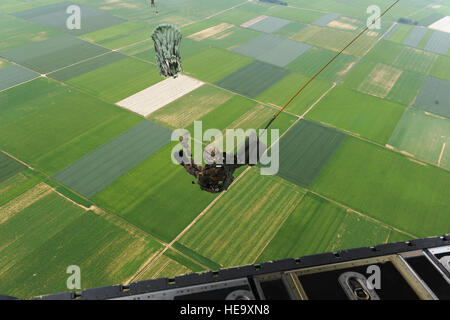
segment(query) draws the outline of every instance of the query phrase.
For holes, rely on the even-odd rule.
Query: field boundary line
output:
[[[198,216],[175,237],[170,243],[165,245],[165,247],[158,255],[154,260],[149,262],[149,264],[145,266],[140,272],[136,272],[126,283],[130,283],[132,281],[136,280],[145,272],[150,268],[154,261],[155,261],[161,256],[169,249],[173,246],[173,244],[179,240],[202,216],[206,214],[213,205],[226,194],[227,191],[224,191],[217,196]],[[238,182],[247,171],[251,169],[251,167],[249,167],[237,177],[229,187],[230,189],[234,184]]]
[[[55,190],[55,188],[49,185],[54,191],[54,192],[78,206],[82,208],[87,208],[88,210],[92,210],[95,214],[100,214],[96,212],[95,213],[95,209],[101,210],[103,212],[99,215],[108,216],[104,218],[108,220],[110,216],[115,219],[119,220],[126,225],[126,226],[136,230],[146,236],[153,239],[157,242],[164,246],[167,243],[148,232],[138,227],[134,224],[130,222],[122,217],[99,206],[94,202],[95,206],[88,208],[67,197]],[[19,162],[31,170],[36,172],[40,174],[50,180],[57,183],[59,185],[63,186],[81,198],[85,198],[85,197],[77,193],[77,192],[62,184],[48,175],[44,172],[38,169],[33,168],[25,162],[16,158],[12,155],[5,151],[0,149],[0,151],[10,157]],[[113,222],[116,226],[121,227],[117,223]],[[45,181],[41,181],[44,183],[48,185]],[[86,198],[89,201],[92,202],[90,199]]]
[[[262,254],[278,233],[281,228],[283,227],[287,220],[292,214],[295,210],[295,207],[283,220],[280,224],[278,228],[275,230],[270,238],[264,246],[260,251],[251,264],[255,264],[257,260]],[[307,193],[306,191],[301,197],[296,204],[296,206],[300,205]]]
[[[438,165],[440,168],[440,165],[444,152],[446,146],[446,142],[444,142],[442,147],[438,161]]]
[[[173,247],[170,249],[176,252],[192,262],[202,267],[206,270],[210,269],[209,268],[193,258],[189,256],[177,249]],[[173,259],[172,259],[172,260],[176,261]]]
[[[397,231],[414,238],[419,238],[419,237],[400,229],[379,220],[361,212],[354,209],[342,203],[332,199],[315,191],[305,188],[307,191],[319,197],[337,205],[347,210],[348,211],[358,214],[360,216],[377,223],[378,224],[382,225],[384,227]]]
[[[17,87],[32,81],[38,78],[40,78],[39,74],[37,77],[36,75],[36,77],[25,81],[11,86],[3,89],[1,91],[0,89],[0,93],[4,91],[6,91],[13,88]]]
[[[2,149],[0,151],[6,155],[20,163],[25,166],[31,170],[35,171],[35,169],[34,168],[23,161],[19,159]]]
[[[53,187],[51,187],[52,191],[60,196],[66,200],[79,207],[86,211],[91,211],[89,210],[94,209],[95,206],[91,206],[90,208],[84,206],[71,199],[59,192]]]
[[[394,229],[389,229],[389,231],[384,243],[387,244],[388,242],[390,237],[393,230]]]

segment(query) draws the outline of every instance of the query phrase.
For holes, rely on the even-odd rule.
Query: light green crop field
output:
[[[222,49],[214,48],[210,48],[186,59],[183,63],[184,72],[188,75],[190,75],[204,81],[212,83],[224,78],[243,67],[251,63],[253,59],[230,52]],[[216,62],[220,60],[220,64]]]
[[[379,41],[369,53],[363,58],[364,63],[358,64],[359,68],[367,62],[366,60],[374,61],[384,63],[382,64],[392,65],[399,55],[404,50],[408,50],[409,48],[397,43],[389,41]]]
[[[260,35],[260,33],[249,29],[243,28],[233,25],[228,24],[223,22],[218,21],[214,23],[208,23],[208,25],[213,24],[213,25],[199,31],[188,36],[188,39],[192,39],[210,46],[231,50],[255,38]],[[219,32],[214,30],[214,28],[221,28],[223,25],[223,30]]]
[[[164,254],[151,264],[150,266],[140,277],[141,280],[156,278],[170,278],[181,275],[190,273],[193,271],[186,266],[171,258]],[[200,272],[201,270],[195,270]]]
[[[400,24],[396,30],[394,32],[389,38],[388,40],[394,42],[399,43],[403,43],[403,42],[407,37],[412,30],[413,28],[413,26],[408,25]]]
[[[13,176],[25,169],[24,165],[5,154],[0,152],[0,182],[4,182],[3,181],[8,179]]]
[[[259,262],[288,258],[295,258],[305,255],[330,251],[334,252],[339,250],[363,246],[369,246],[386,242],[390,229],[366,217],[361,216],[354,212],[348,210],[312,193],[307,193],[300,203],[292,213],[283,225],[258,259]]]
[[[294,71],[301,73],[310,77],[314,75],[331,59],[336,55],[336,52],[328,50],[313,47],[288,65],[287,68]],[[341,55],[330,67],[324,70],[318,77],[319,79],[332,82],[335,81],[343,75],[345,71],[352,66],[356,59],[355,57],[347,55]]]
[[[216,20],[234,24],[238,26],[257,17],[261,15],[266,14],[267,9],[270,9],[270,7],[259,5],[261,6],[256,6],[251,3],[246,3],[232,10],[229,10],[221,13],[214,17]]]
[[[13,200],[17,206],[8,205],[12,208],[2,208],[2,212],[7,212],[15,209],[19,206],[24,207],[21,212],[12,212],[9,218],[0,225],[2,242],[8,245],[2,249],[2,255],[9,256],[9,260],[2,263],[0,269],[2,274],[9,274],[3,278],[1,286],[3,292],[24,297],[29,297],[43,293],[67,290],[66,285],[67,278],[66,269],[76,261],[83,273],[83,288],[105,285],[119,281],[124,281],[135,272],[148,256],[159,248],[159,244],[155,240],[132,234],[121,226],[92,212],[87,212],[67,201],[58,195],[45,189],[45,185],[38,185],[42,190],[36,191],[33,195],[29,192]],[[24,236],[16,241],[11,241],[11,234],[18,228],[24,229]]]
[[[151,64],[132,58],[127,58],[96,70],[84,74],[68,81],[68,83],[90,94],[112,103],[118,102],[140,91],[145,89],[158,82],[163,80],[155,66]]]
[[[174,129],[179,128],[184,128],[190,125],[195,120],[200,118],[226,102],[233,97],[233,94],[220,88],[210,85],[205,85],[201,87],[151,114],[149,117],[150,119]]]
[[[259,175],[258,169],[250,169],[236,184],[236,187],[228,192],[218,201],[214,205],[200,221],[181,238],[180,242],[223,266],[233,266],[255,262],[277,230],[282,226],[285,220],[300,202],[304,191],[300,188],[292,185],[278,178],[269,176],[265,177]],[[272,195],[267,198],[267,194]]]
[[[24,45],[30,43],[46,40],[62,33],[59,31],[52,29],[12,16],[3,14],[4,15],[0,15],[0,36],[2,37],[2,41],[0,45],[0,52],[13,48],[19,47]]]
[[[435,63],[430,71],[430,75],[444,80],[450,81],[450,74],[448,71],[450,68],[450,57],[442,56],[440,54]]]
[[[307,193],[296,208],[291,213],[283,225],[277,232],[257,261],[275,260],[285,258],[294,258],[310,254],[322,252],[326,252],[332,240],[336,235],[337,231],[343,220],[346,214],[345,208],[337,206],[326,200],[318,197],[311,193]]]
[[[309,80],[309,78],[299,73],[293,72],[258,96],[257,99],[267,103],[276,105],[279,107],[283,107],[284,105],[298,90],[302,86]],[[301,116],[307,109],[321,97],[323,93],[331,87],[331,84],[320,80],[317,80],[304,90],[302,94],[289,105],[287,109],[288,111]]]
[[[169,242],[191,222],[217,195],[202,192],[197,185],[191,185],[192,179],[183,168],[172,163],[170,156],[175,144],[170,144],[125,174],[93,198],[95,202],[117,214],[145,231],[150,233],[165,241]]]
[[[428,74],[432,66],[436,59],[437,59],[438,55],[433,53],[408,47],[404,47],[402,51],[397,57],[393,64],[395,66],[404,70],[408,70],[415,71],[421,73]]]
[[[79,38],[92,42],[96,43],[111,49],[116,49],[121,48],[147,39],[151,36],[152,29],[144,23],[136,21],[128,21],[123,23],[106,28],[83,35]]]
[[[340,86],[335,88],[325,97],[318,104],[307,116],[306,118],[319,122],[340,128],[382,144],[386,143],[404,111],[404,106],[351,90]]]
[[[318,192],[347,205],[351,208],[416,237],[422,237],[428,234],[445,234],[450,227],[450,221],[447,215],[449,208],[447,188],[448,188],[450,172],[428,165],[419,162],[389,150],[355,138],[348,138],[323,170],[313,185],[312,189]]]
[[[400,150],[404,151],[426,161],[446,168],[450,170],[450,163],[448,163],[450,148],[448,150],[446,146],[450,146],[450,120],[427,113],[419,109],[413,107],[406,110],[389,140],[389,144]]]
[[[319,47],[335,51],[340,51],[344,46],[341,44],[347,44],[355,37],[354,33],[346,31],[334,29],[315,26],[308,26],[308,27],[291,36],[290,38],[297,41],[307,43]],[[376,43],[377,38],[373,36],[362,35],[355,44],[344,51],[345,54],[361,57],[372,45]]]
[[[404,70],[386,97],[386,99],[408,106],[414,101],[426,79],[426,75],[412,71]]]
[[[122,113],[120,109],[81,93],[48,79],[38,79],[1,93],[1,112],[0,130],[1,134],[0,143],[3,149],[19,158],[34,164],[44,164],[41,168],[52,170],[59,166],[74,154],[74,149],[69,155],[61,154],[55,156],[57,163],[40,162],[40,157],[45,157],[56,149],[67,144],[77,143],[73,140],[87,134],[88,130],[93,130],[116,117]],[[88,149],[89,145],[83,145],[84,150]],[[117,129],[108,128],[109,132]],[[102,137],[94,137],[98,141]]]
[[[365,26],[372,0],[289,0],[287,6],[257,1],[231,0],[156,0],[156,9],[144,0],[73,0],[83,8],[82,30],[66,30],[65,0],[1,0],[0,5],[0,233],[0,293],[23,298],[66,291],[67,266],[81,266],[82,289],[183,274],[325,252],[440,235],[450,232],[450,124],[447,115],[450,56],[431,52],[428,44],[434,33],[429,29],[414,49],[403,44],[415,26],[398,23],[398,18],[408,18],[425,27],[450,12],[448,0],[439,7],[429,7],[425,0],[401,1],[383,18],[382,28],[365,33],[308,85],[271,124],[264,144],[271,146],[270,155],[280,146],[278,175],[261,175],[263,164],[253,167],[243,166],[234,173],[234,182],[227,191],[216,195],[201,190],[194,177],[171,159],[180,149],[179,140],[170,142],[170,132],[183,127],[193,133],[194,121],[201,121],[203,131],[216,128],[224,135],[213,142],[218,149],[231,153],[239,147],[225,144],[235,138],[227,129],[263,129],[300,89]],[[174,91],[178,98],[145,117],[115,105],[119,102],[165,80],[159,72],[151,33],[161,23],[175,24],[183,33],[180,50],[183,73],[205,84],[181,97]],[[191,144],[194,152],[210,143],[192,135]],[[156,94],[135,102],[154,104],[166,97]],[[378,4],[383,12],[392,2],[383,0]],[[158,129],[141,131],[142,122]],[[396,21],[395,29],[388,38],[383,36]],[[284,43],[287,49],[272,50],[277,43]]]

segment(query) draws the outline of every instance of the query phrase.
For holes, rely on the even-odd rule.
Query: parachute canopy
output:
[[[182,33],[175,25],[169,24],[161,24],[152,32],[152,38],[154,42],[156,57],[156,61],[161,75],[167,77],[171,76],[176,77],[177,74],[182,71],[181,60],[179,49],[182,37]]]

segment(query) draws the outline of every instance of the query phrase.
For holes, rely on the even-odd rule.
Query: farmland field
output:
[[[434,113],[440,115],[450,118],[450,97],[448,93],[450,89],[450,82],[432,77],[428,77],[425,82],[416,99],[414,105],[423,109]]]
[[[173,102],[161,109],[151,114],[149,118],[172,128],[181,128],[186,127],[196,120],[232,98],[232,94],[219,88],[209,85],[205,85]]]
[[[404,70],[409,70],[427,74],[430,70],[437,57],[435,54],[428,52],[416,49],[405,47],[402,52],[398,55],[396,59],[393,63],[395,66]]]
[[[155,66],[145,62],[132,58],[127,58],[71,79],[67,82],[71,85],[109,102],[115,103],[136,93],[162,80]]]
[[[450,164],[444,161],[449,158],[445,154],[450,152],[450,148],[446,150],[446,146],[450,144],[450,120],[437,117],[416,108],[408,108],[397,125],[388,143],[400,150],[403,150],[419,158],[427,161],[450,169]]]
[[[170,136],[170,130],[145,120],[82,158],[56,174],[54,178],[86,197],[90,198],[102,190],[126,172],[134,167],[157,151],[169,142]]]
[[[184,63],[184,69],[187,74],[204,81],[213,83],[229,75],[252,62],[252,58],[244,57],[221,49],[211,48],[186,59]],[[217,63],[218,58],[222,63]]]
[[[446,200],[448,183],[450,173],[431,166],[422,164],[412,161],[404,156],[354,138],[348,138],[339,149],[325,167],[313,185],[312,189],[333,199],[338,200],[354,209],[366,214],[409,234],[419,237],[432,232],[445,233],[450,226],[450,222],[446,214],[450,208]],[[335,188],[338,184],[341,188]]]
[[[156,236],[165,241],[170,241],[197,215],[214,199],[215,195],[203,192],[195,185],[191,184],[192,179],[185,172],[183,168],[172,163],[170,156],[174,144],[169,144],[128,172],[114,182],[94,197],[94,201],[136,225],[140,228]],[[173,195],[178,195],[174,199]],[[149,206],[153,210],[148,210]],[[161,228],[162,224],[166,227]]]
[[[156,0],[153,8],[148,0],[1,0],[0,5],[0,225],[0,292],[21,298],[66,291],[67,267],[74,264],[81,268],[82,289],[166,277],[173,283],[178,275],[306,255],[442,235],[450,232],[450,97],[450,34],[429,27],[450,13],[449,0],[434,6],[423,0],[401,1],[383,17],[381,28],[368,30],[333,60],[318,76],[311,79],[367,26],[369,0],[289,0],[285,6],[275,2],[232,0]],[[181,128],[191,132],[189,143],[194,152],[207,146],[231,153],[242,143],[231,129],[246,131],[263,129],[269,123],[267,134],[260,139],[268,146],[269,166],[264,160],[252,167],[245,165],[233,172],[234,181],[225,192],[212,193],[201,190],[197,176],[215,174],[202,168],[196,177],[193,167],[177,165],[173,155],[183,147],[172,133]],[[178,50],[162,43],[166,59],[181,57],[182,72],[172,77],[162,77],[158,65],[161,55],[151,36],[158,24],[174,24],[183,34]],[[70,23],[78,19],[67,11],[72,4],[81,7],[80,29]],[[223,134],[211,140],[205,133],[208,128]],[[382,12],[390,1],[379,2]]]
[[[262,62],[256,61],[231,74],[227,77],[217,82],[217,85],[224,88],[253,98],[263,92],[277,82],[284,78],[290,71]]]
[[[446,71],[449,70],[450,66],[450,57],[440,56],[439,55],[436,62],[433,66],[430,72],[430,75],[434,77],[449,81],[450,83],[450,73]]]
[[[334,153],[345,139],[345,135],[332,129],[321,126],[305,120],[301,120],[290,130],[286,136],[280,143],[280,166],[278,175],[298,185],[307,187],[311,184]]]
[[[256,99],[282,107],[287,101],[298,89],[298,87],[304,85],[309,79],[304,75],[294,72],[292,72],[283,79],[259,95]],[[300,96],[289,105],[287,109],[288,111],[301,116],[308,108],[320,98],[323,93],[331,87],[330,83],[321,80],[317,80],[304,90],[303,94]]]
[[[344,249],[363,246],[369,246],[385,242],[390,230],[381,224],[350,211],[312,193],[307,193],[295,210],[289,217],[266,248],[258,260],[259,261],[275,260],[290,257],[295,258],[304,255],[330,251],[334,252]]]
[[[33,202],[27,201],[27,206],[0,225],[1,230],[2,243],[8,243],[1,253],[10,257],[9,263],[2,263],[0,267],[2,274],[10,274],[1,285],[1,290],[7,293],[27,297],[48,292],[60,291],[65,290],[66,280],[65,269],[76,260],[81,269],[86,271],[83,276],[83,287],[99,286],[122,280],[133,273],[150,253],[158,249],[159,244],[151,239],[134,236],[119,226],[91,212],[86,212],[53,193],[44,193],[33,195],[39,198]],[[11,241],[11,232],[18,228],[25,228],[24,236],[15,241]],[[27,199],[17,199],[23,203]],[[118,256],[115,250],[122,251]],[[11,273],[12,269],[17,272]]]
[[[261,177],[256,169],[252,169],[236,184],[242,188],[237,188],[225,194],[205,216],[181,239],[181,243],[188,246],[210,259],[224,266],[232,266],[254,262],[272,236],[301,200],[303,192],[301,189],[274,177]],[[234,210],[230,205],[235,202],[241,203],[239,210]],[[272,194],[270,198],[265,196],[268,193]],[[276,209],[281,206],[283,210]],[[247,248],[242,251],[242,247]]]
[[[1,93],[2,101],[0,128],[1,136],[0,140],[4,150],[34,164],[39,162],[39,158],[45,156],[56,148],[61,146],[84,134],[89,130],[105,123],[121,113],[120,109],[114,108],[107,104],[54,82],[48,79],[38,79],[23,85]],[[39,92],[39,94],[28,94],[31,92]]]
[[[23,170],[25,167],[24,165],[20,163],[3,153],[0,153],[0,182],[2,182],[13,176]]]
[[[306,118],[341,128],[383,144],[386,143],[400,118],[405,108],[401,105],[384,100],[341,87],[337,87],[330,92],[328,96],[321,100],[317,106],[307,116]]]
[[[22,65],[30,69],[43,74],[71,65],[77,62],[103,54],[108,51],[107,49],[73,37],[64,35],[37,42],[32,43],[16,48],[0,52],[0,57],[6,58]]]

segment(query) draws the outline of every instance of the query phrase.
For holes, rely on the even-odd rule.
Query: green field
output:
[[[289,74],[289,71],[263,62],[255,61],[248,65],[231,74],[227,77],[215,83],[219,86],[231,91],[254,98],[266,90]]]
[[[318,104],[307,116],[306,118],[319,122],[328,124],[351,132],[361,136],[383,144],[387,142],[391,134],[404,111],[404,106],[344,88],[341,86],[335,88],[325,97]]]
[[[323,168],[345,139],[346,135],[333,129],[321,126],[305,120],[301,120],[293,126],[279,144],[280,167],[278,173],[279,176],[298,185],[306,187],[310,185],[318,175]]]
[[[16,65],[11,65],[4,68],[0,68],[0,91],[8,89],[15,86],[31,80],[37,78],[39,74]]]
[[[85,196],[89,199],[105,188],[125,173],[149,157],[160,149],[170,141],[170,130],[146,120],[144,120],[132,128],[104,144],[98,148],[53,176],[57,180],[68,186],[72,189]]]
[[[408,108],[402,117],[392,135],[388,143],[396,148],[407,152],[418,158],[441,166],[450,169],[450,163],[447,162],[450,156],[450,147],[448,150],[445,146],[450,146],[450,120],[428,114],[421,110],[414,108]]]
[[[188,94],[164,107],[152,113],[149,118],[154,121],[161,123],[174,129],[179,128],[184,128],[190,125],[195,120],[200,118],[226,102],[232,98],[233,94],[229,92],[213,86],[211,85],[204,85]]]
[[[275,235],[258,260],[262,262],[264,261],[282,259],[291,257],[296,258],[301,256],[315,253],[326,252],[337,232],[346,214],[346,210],[308,192]]]
[[[324,49],[313,47],[288,65],[287,68],[293,70],[311,77],[317,73],[326,63],[336,55],[336,52]],[[348,68],[350,68],[357,58],[347,55],[342,55],[337,59],[326,69],[317,78],[327,81],[335,81],[343,75]]]
[[[312,193],[307,193],[300,203],[292,213],[277,233],[258,260],[261,262],[271,260],[283,259],[290,257],[295,258],[305,255],[330,251],[334,252],[345,249],[366,246],[370,246],[386,242],[390,230],[384,226],[335,204]]]
[[[131,223],[165,241],[169,242],[180,232],[217,196],[201,191],[198,186],[191,184],[192,179],[181,166],[176,165],[171,162],[171,151],[175,144],[169,144],[125,174],[93,198],[93,201],[114,213],[118,214]]]
[[[438,56],[438,55],[428,52],[408,47],[404,47],[402,51],[397,57],[393,64],[395,66],[404,70],[408,70],[415,71],[421,73],[428,74],[431,68]]]
[[[31,43],[47,40],[60,34],[60,32],[19,18],[4,14],[0,14],[0,36],[2,37],[2,41],[0,45],[0,52],[25,45]]]
[[[306,76],[293,71],[280,81],[259,95],[257,99],[270,104],[273,104],[279,107],[283,107],[292,96],[294,94],[298,91],[299,87],[303,86],[309,79]],[[301,115],[313,104],[321,97],[323,93],[331,87],[330,83],[320,80],[316,80],[304,90],[302,94],[297,98],[287,107],[287,111],[291,112],[297,115]]]
[[[389,38],[388,40],[394,42],[399,43],[403,43],[403,42],[407,37],[413,28],[413,26],[408,25],[400,24],[397,28]]]
[[[26,206],[21,212],[17,212],[0,225],[2,242],[7,245],[2,248],[2,256],[9,256],[8,260],[0,264],[0,270],[3,275],[1,289],[5,293],[27,298],[37,294],[51,293],[67,290],[66,283],[67,277],[66,268],[74,263],[80,267],[82,274],[82,287],[86,288],[122,282],[132,275],[150,254],[159,248],[159,244],[151,238],[134,235],[123,227],[107,219],[90,212],[86,212],[53,193],[45,195],[38,194],[39,198],[30,204],[29,199],[17,198],[21,203],[28,200]],[[12,242],[12,236],[19,227],[23,232],[23,236]]]
[[[207,129],[217,129],[223,134],[213,142],[191,135],[192,151],[209,145],[230,153],[240,147],[226,143],[239,141],[229,129],[262,129],[315,74],[365,27],[370,0],[290,0],[287,6],[257,1],[231,0],[156,0],[157,9],[144,0],[1,0],[0,5],[0,221],[0,293],[24,298],[66,291],[67,266],[80,265],[83,289],[167,276],[171,284],[178,275],[359,247],[440,235],[450,231],[450,136],[449,111],[450,60],[445,33],[423,28],[450,13],[450,0],[432,8],[426,0],[401,1],[383,17],[382,28],[366,32],[307,86],[271,124],[264,144],[280,148],[279,171],[274,175],[265,175],[268,164],[240,167],[234,174],[235,181],[227,191],[216,195],[201,190],[194,177],[172,159],[180,147],[178,140],[170,142],[171,131],[182,127],[194,133],[194,121],[201,121],[203,135]],[[160,76],[151,32],[161,23],[175,24],[183,34],[180,51],[183,73],[205,83],[198,88],[179,98],[183,84],[167,94],[179,97],[145,118],[115,104],[156,84],[161,87],[173,80]],[[81,30],[68,30],[66,6],[72,3],[82,7]],[[155,94],[135,103],[155,104],[162,94]],[[418,21],[418,27],[397,22],[400,17]],[[269,151],[272,168],[275,164],[275,147]],[[382,11],[391,4],[384,0],[378,3]],[[258,17],[260,22],[247,23]]]
[[[0,93],[1,105],[0,112],[1,116],[0,125],[0,143],[4,150],[32,164],[43,164],[45,168],[47,163],[40,163],[39,159],[54,151],[54,149],[69,143],[81,136],[119,115],[122,111],[118,108],[105,103],[48,79],[38,79],[28,83]],[[65,158],[64,153],[57,156]]]
[[[67,9],[71,2],[63,2],[56,3],[37,7],[22,11],[14,12],[13,15],[42,25],[54,28],[75,36],[91,32],[124,22],[125,20],[116,16],[111,15],[104,11],[98,10],[85,6],[79,6],[81,12],[80,19],[80,28],[68,28],[66,23],[67,19]]]
[[[316,26],[309,26],[290,37],[290,38],[296,41],[308,43],[308,44],[330,50],[339,51],[343,48],[343,44],[347,44],[355,37],[354,33],[346,31]],[[376,43],[377,38],[372,36],[362,35],[355,44],[344,51],[345,54],[361,57],[372,45]]]
[[[48,76],[54,79],[61,81],[66,81],[71,79],[82,75],[86,73],[100,68],[123,59],[127,57],[119,53],[114,52],[110,52],[95,58],[85,61],[76,64],[58,71],[50,73]]]
[[[158,82],[163,80],[155,66],[151,64],[132,58],[127,58],[95,70],[84,74],[68,81],[68,83],[90,94],[112,103],[118,102]]]
[[[426,75],[412,71],[404,70],[393,87],[389,93],[386,97],[386,99],[405,105],[409,106],[413,102],[420,90],[422,86],[426,79]]]
[[[222,79],[252,62],[252,58],[245,57],[222,49],[214,48],[210,48],[199,53],[184,60],[183,65],[184,72],[187,74],[207,82],[213,83]],[[216,62],[220,60],[220,64]]]
[[[141,22],[135,21],[128,21],[123,23],[106,28],[101,29],[90,33],[84,34],[80,37],[85,40],[96,43],[108,48],[112,49],[116,49],[120,48],[148,39],[152,31],[146,24]]]
[[[449,94],[450,88],[450,82],[438,78],[428,77],[425,81],[415,101],[414,100],[414,105],[425,110],[445,117],[450,118],[450,108],[448,107],[450,104],[450,98]]]
[[[450,57],[443,56],[439,55],[436,62],[435,63],[430,71],[430,75],[434,77],[449,81],[450,81],[450,74],[448,71],[450,68]]]
[[[259,175],[258,169],[254,168],[247,172],[240,181],[236,182],[236,187],[228,192],[210,209],[205,216],[180,239],[181,243],[189,247],[222,266],[235,266],[254,262],[259,256],[278,229],[282,226],[285,220],[301,200],[304,191],[278,178],[269,176],[265,177]],[[266,194],[272,194],[268,198]],[[239,206],[233,205],[238,202]]]
[[[32,43],[16,48],[0,52],[0,56],[8,59],[37,72],[45,74],[87,59],[106,53],[108,50],[104,48],[76,38],[65,35],[46,40]]]
[[[416,237],[423,237],[435,234],[445,234],[450,227],[450,222],[447,215],[449,208],[447,193],[450,172],[434,167],[418,163],[409,159],[402,155],[355,138],[348,138],[325,167],[311,188],[322,194],[389,225]]]
[[[25,169],[24,165],[18,162],[7,155],[1,152],[0,153],[0,182],[2,182],[6,180],[20,172]]]
[[[2,206],[18,196],[23,193],[32,188],[42,180],[29,169],[20,172],[1,182],[0,183],[0,206]]]

